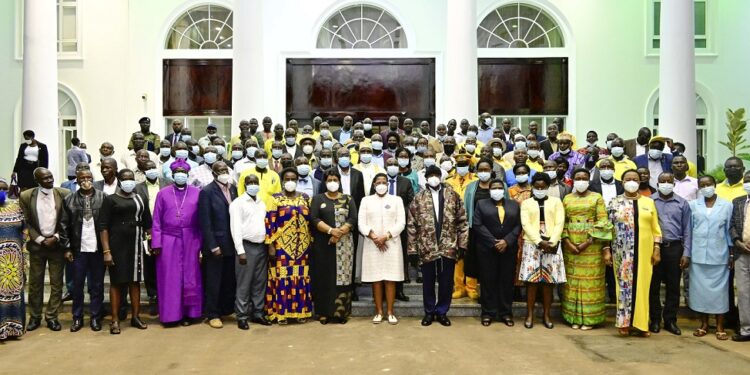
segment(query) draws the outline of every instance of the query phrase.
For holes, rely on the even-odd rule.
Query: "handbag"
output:
[[[8,191],[8,198],[16,200],[19,199],[20,195],[20,187],[18,186],[17,177],[15,174],[13,174],[10,185]]]

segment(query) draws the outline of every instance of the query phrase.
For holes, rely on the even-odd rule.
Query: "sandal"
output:
[[[722,331],[720,332],[718,331],[715,333],[717,340],[724,341],[729,339],[728,335],[726,332]]]
[[[530,318],[527,318],[524,323],[524,327],[528,329],[534,328],[533,327],[533,318],[529,319]]]
[[[285,319],[278,319],[277,322],[278,325],[287,325],[288,323],[289,322]]]
[[[321,317],[319,320],[320,324],[324,325],[328,324],[328,319],[325,317]]]
[[[486,327],[490,326],[492,322],[492,318],[490,317],[486,316],[481,318],[481,324]]]
[[[119,325],[119,322],[116,322],[114,321],[110,323],[110,334],[120,334],[121,332]]]
[[[509,327],[513,327],[514,326],[514,322],[512,318],[508,317],[504,317],[506,318],[501,319],[504,324]]]
[[[702,328],[698,328],[693,332],[693,336],[698,337],[702,337],[706,335],[707,334],[707,330]],[[717,336],[718,334],[720,332],[717,332]]]
[[[629,328],[625,327],[621,328],[619,328],[618,331],[621,336],[629,336]]]

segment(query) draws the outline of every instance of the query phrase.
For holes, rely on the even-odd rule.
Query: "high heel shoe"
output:
[[[130,323],[132,327],[134,327],[142,330],[147,329],[147,324],[141,320],[140,319],[138,316],[133,316]]]
[[[545,328],[549,329],[553,329],[554,328],[554,324],[552,322],[545,319],[544,321],[543,319],[543,324]]]
[[[533,328],[534,324],[533,323],[533,319],[529,319],[527,318],[524,323],[524,327],[528,329],[529,329]]]
[[[110,323],[110,334],[120,334],[121,332],[119,325],[119,322],[114,321]]]

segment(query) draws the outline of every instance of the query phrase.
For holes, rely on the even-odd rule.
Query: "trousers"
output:
[[[232,314],[234,309],[236,281],[235,276],[235,256],[219,256],[209,255],[203,257],[204,275],[204,314],[208,320]]]
[[[425,314],[430,315],[446,315],[450,307],[454,283],[454,272],[456,261],[442,256],[441,258],[431,262],[424,263],[420,266],[423,276],[423,301]],[[438,284],[437,297],[435,293],[435,288],[436,283]]]
[[[680,296],[680,284],[682,271],[680,267],[680,261],[683,251],[683,247],[681,242],[675,242],[666,247],[661,247],[661,259],[660,263],[653,267],[653,273],[650,286],[649,295],[649,313],[651,322],[676,322]],[[666,289],[665,301],[663,307],[660,296],[661,282],[664,282]]]
[[[484,249],[477,248],[477,259],[479,267],[479,279],[482,286],[482,292],[480,296],[480,300],[482,311],[482,316],[488,316],[497,318],[512,317],[512,306],[514,290],[514,277],[517,249],[508,247],[505,252],[500,253],[493,249]]]
[[[104,282],[105,268],[103,260],[103,255],[98,252],[93,253],[77,253],[74,257],[72,264],[73,270],[73,287],[71,292],[73,301],[72,314],[74,319],[82,319],[84,314],[84,285],[87,280],[88,284],[88,289],[90,300],[89,310],[91,318],[101,318],[103,314]]]
[[[260,318],[264,316],[265,291],[266,291],[268,275],[268,258],[265,244],[243,241],[243,246],[247,260],[245,265],[239,264],[239,255],[235,263],[236,287],[235,310],[236,316],[238,320],[245,320],[250,317],[255,318]]]
[[[46,320],[57,319],[62,302],[63,279],[65,264],[64,254],[62,249],[56,248],[51,249],[47,248],[40,248],[29,253],[30,268],[29,271],[29,295],[28,299],[30,316],[34,319],[41,319],[44,294],[44,279],[47,266],[49,267],[50,295],[44,314]]]
[[[742,253],[738,250],[738,254],[735,259],[734,269],[735,275],[736,295],[738,303],[739,315],[739,334],[746,336],[750,335],[750,254]]]

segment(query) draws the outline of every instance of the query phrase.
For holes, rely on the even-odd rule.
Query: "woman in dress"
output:
[[[589,190],[590,171],[580,168],[573,171],[573,192],[565,197],[563,201],[565,212],[565,225],[562,236],[566,276],[567,281],[563,289],[561,305],[563,319],[570,324],[573,329],[590,330],[593,326],[603,323],[605,319],[605,268],[602,256],[602,247],[612,239],[612,225],[608,219],[603,197],[599,194]]]
[[[476,162],[476,175],[478,179],[476,179],[467,185],[464,194],[464,206],[466,210],[469,227],[469,247],[464,255],[464,274],[468,277],[475,279],[479,278],[479,266],[477,263],[477,253],[475,243],[475,235],[472,229],[474,209],[479,201],[490,198],[490,185],[491,179],[495,177],[492,168],[492,160],[488,158],[483,158]],[[471,294],[476,294],[476,284],[474,290]],[[471,297],[477,297],[476,295]]]
[[[524,235],[524,240],[519,280],[525,282],[527,286],[527,314],[524,326],[528,328],[533,328],[533,313],[537,291],[541,285],[543,296],[544,326],[551,330],[554,326],[549,316],[552,298],[553,285],[567,282],[566,278],[560,242],[565,220],[565,212],[561,201],[557,198],[548,196],[548,190],[551,182],[549,176],[543,173],[537,173],[532,179],[533,197],[524,201],[521,205],[521,219]]]
[[[405,148],[398,148],[395,153],[397,160],[399,168],[399,175],[406,178],[410,180],[414,194],[416,194],[420,191],[419,184],[419,180],[418,175],[412,168],[411,162],[412,158],[412,152]]]
[[[147,198],[141,196],[134,192],[135,184],[134,173],[128,169],[123,169],[118,172],[118,179],[120,186],[115,193],[106,197],[102,205],[99,217],[99,226],[105,264],[109,270],[111,311],[115,312],[119,311],[121,300],[121,289],[128,285],[132,309],[131,326],[141,329],[146,329],[148,325],[139,318],[140,306],[140,283],[144,278],[144,241],[150,237],[152,219]],[[110,328],[110,334],[120,334],[120,330],[118,314],[113,313]]]
[[[519,163],[513,166],[512,171],[515,177],[516,184],[508,188],[508,193],[509,197],[520,205],[532,195],[532,189],[530,175],[530,168],[528,165]],[[520,280],[518,276],[520,272],[522,257],[524,236],[522,231],[519,237],[518,247],[516,257],[516,268],[514,274],[514,278],[516,289],[516,300],[521,300],[520,287],[524,286],[524,282]]]
[[[724,330],[724,314],[729,310],[728,297],[729,268],[732,261],[729,250],[732,245],[729,229],[732,216],[732,203],[717,197],[715,180],[711,175],[699,178],[698,183],[700,194],[698,198],[690,202],[693,234],[691,260],[689,270],[689,288],[690,292],[689,307],[700,314],[701,326],[692,334],[697,337],[706,336],[709,326],[708,322],[710,314],[716,314],[716,338],[720,340],[727,340],[728,336]]]
[[[611,200],[607,209],[609,219],[613,226],[613,239],[610,246],[604,247],[604,259],[607,264],[613,264],[616,282],[617,307],[615,324],[621,335],[628,335],[632,327],[634,333],[644,337],[651,336],[648,331],[649,315],[649,295],[653,266],[660,262],[660,253],[661,231],[654,201],[639,194],[641,178],[636,170],[623,171],[622,177],[625,193]]]
[[[300,323],[304,323],[312,314],[311,286],[309,273],[310,253],[312,238],[309,227],[310,215],[309,203],[310,199],[306,194],[295,192],[299,176],[296,168],[286,168],[281,173],[283,192],[273,195],[267,208],[266,223],[266,241],[268,248],[270,263],[268,285],[266,296],[266,308],[269,319],[275,320],[280,324],[287,324],[287,319],[296,319]]]
[[[24,142],[19,147],[13,170],[18,186],[21,191],[38,186],[32,174],[36,168],[41,167],[48,168],[48,150],[46,145],[39,142],[35,139],[35,133],[31,130],[27,130],[23,132]]]
[[[402,246],[400,236],[405,227],[405,212],[401,198],[395,195],[388,194],[388,178],[386,174],[380,173],[375,176],[373,183],[376,194],[363,198],[358,216],[359,231],[366,238],[363,250],[362,275],[362,282],[372,282],[376,313],[372,322],[376,324],[383,322],[383,286],[385,286],[388,320],[389,324],[397,324],[398,320],[394,314],[393,309],[396,291],[396,282],[404,281],[404,271]]]
[[[310,210],[311,221],[314,237],[313,248],[310,254],[310,268],[313,302],[315,312],[321,324],[327,324],[330,320],[334,320],[342,324],[346,323],[351,313],[352,295],[352,272],[354,252],[353,231],[357,222],[357,209],[354,201],[351,196],[342,193],[340,182],[340,175],[337,169],[329,169],[324,172],[323,176],[326,192],[313,197]]]
[[[23,238],[24,219],[22,210],[17,201],[6,199],[9,188],[8,182],[0,177],[0,302],[0,340],[19,337],[25,333],[24,275]]]

